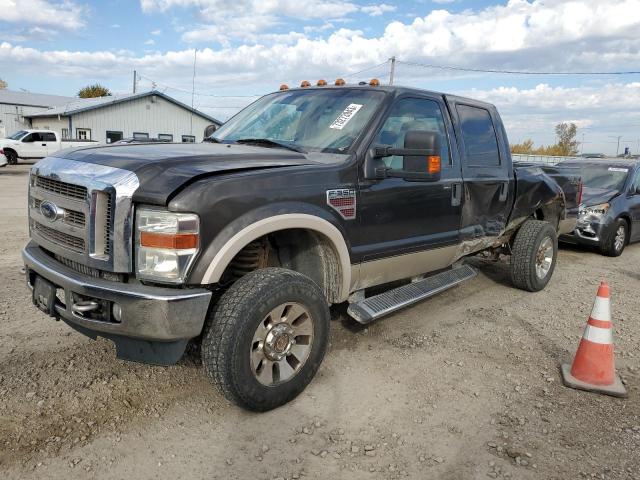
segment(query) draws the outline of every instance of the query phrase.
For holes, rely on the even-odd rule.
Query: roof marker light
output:
[[[280,91],[288,90],[289,89],[288,85],[284,84],[282,84],[279,88]]]
[[[344,86],[346,83],[344,79],[340,78],[338,78],[337,80],[336,78],[335,85],[338,86]]]
[[[374,78],[375,79],[371,79],[371,81],[369,83],[370,86],[380,86],[380,83],[378,79]]]
[[[317,81],[317,86],[326,86],[327,84],[326,80],[322,79],[321,79]]]
[[[303,81],[302,82],[300,86],[303,88],[309,87],[311,86],[310,82],[309,82],[305,80]]]

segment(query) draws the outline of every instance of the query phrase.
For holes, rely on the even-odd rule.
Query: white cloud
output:
[[[150,46],[155,45],[155,41],[153,39],[149,39],[144,42],[144,45],[146,45]]]
[[[162,34],[162,30],[160,29],[156,29],[158,30],[154,30],[149,33],[154,36],[158,36]]]
[[[84,16],[87,10],[86,7],[70,0],[53,1],[45,0],[0,0],[0,22],[4,22],[13,23],[21,25],[30,25],[43,26],[58,30],[77,30],[85,26],[85,21]]]
[[[397,9],[395,6],[382,3],[382,4],[373,5],[361,7],[361,11],[371,16],[380,16],[388,12],[393,12]]]

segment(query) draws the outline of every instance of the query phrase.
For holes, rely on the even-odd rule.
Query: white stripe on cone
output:
[[[587,340],[594,343],[603,344],[613,344],[612,332],[612,328],[604,328],[596,327],[591,325],[587,325],[584,330],[583,339]]]
[[[597,296],[592,310],[591,317],[592,319],[602,321],[611,321],[610,304],[609,299]]]

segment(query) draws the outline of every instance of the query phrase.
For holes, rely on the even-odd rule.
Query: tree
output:
[[[576,139],[577,131],[577,126],[573,123],[568,124],[563,122],[555,126],[556,135],[558,140],[556,145],[559,151],[559,155],[571,156],[577,154],[579,150],[578,147],[579,143]]]
[[[109,89],[97,83],[96,84],[90,85],[83,88],[77,93],[80,98],[92,98],[108,96],[112,95]]]
[[[511,145],[511,152],[515,154],[531,154],[533,151],[533,140],[529,139],[527,139],[521,144],[517,144]]]
[[[0,78],[0,90],[5,89],[8,87],[8,83]]]

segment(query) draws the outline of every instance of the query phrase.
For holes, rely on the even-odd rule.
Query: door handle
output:
[[[501,183],[499,199],[500,202],[506,201],[508,194],[509,186],[509,182],[507,181],[508,182],[503,182]]]
[[[461,205],[462,193],[463,188],[461,183],[452,183],[451,186],[452,195],[451,198],[451,205],[454,206],[459,206]]]
[[[41,143],[41,146],[45,146],[47,145],[43,143],[42,145]]]

